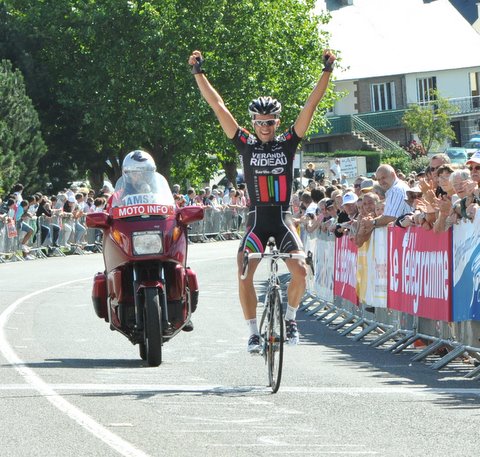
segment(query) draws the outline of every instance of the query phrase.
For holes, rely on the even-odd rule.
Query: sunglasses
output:
[[[432,172],[433,172],[439,168],[441,167],[439,166],[435,167],[431,167],[428,169]]]
[[[271,119],[269,120],[253,120],[254,125],[261,127],[268,126],[272,126],[276,125],[277,121],[276,119]]]
[[[467,167],[470,171],[474,171],[472,170],[479,171],[480,169],[480,165],[476,165],[478,166],[471,167]]]

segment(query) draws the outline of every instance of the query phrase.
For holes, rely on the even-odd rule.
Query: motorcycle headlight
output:
[[[142,232],[133,232],[132,237],[133,255],[139,255],[158,254],[163,252],[162,232],[147,231]]]

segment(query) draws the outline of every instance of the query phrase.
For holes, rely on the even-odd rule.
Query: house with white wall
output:
[[[451,119],[456,136],[455,145],[466,143],[472,131],[480,131],[480,36],[472,26],[448,0],[317,0],[317,11],[329,11],[332,19],[326,27],[330,35],[330,47],[339,54],[339,64],[334,73],[336,90],[343,93],[344,97],[337,101],[329,116],[330,130],[316,132],[305,145],[305,152],[327,152],[350,149],[368,149],[387,150],[408,144],[412,137],[402,123],[402,118],[409,105],[435,103],[431,89],[436,89],[443,98],[447,98],[458,109]]]

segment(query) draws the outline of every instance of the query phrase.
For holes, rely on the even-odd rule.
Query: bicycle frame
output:
[[[281,379],[283,363],[283,352],[285,329],[283,310],[281,289],[278,274],[278,261],[289,259],[305,260],[308,257],[303,253],[281,253],[276,249],[274,241],[271,238],[268,243],[269,252],[263,253],[251,253],[245,252],[244,257],[243,270],[241,275],[241,279],[245,279],[248,269],[248,262],[252,259],[257,259],[261,260],[266,258],[270,260],[269,264],[270,266],[265,295],[264,308],[259,328],[263,343],[262,346],[262,351],[268,371],[269,386],[272,390],[272,393],[276,393],[279,388]]]

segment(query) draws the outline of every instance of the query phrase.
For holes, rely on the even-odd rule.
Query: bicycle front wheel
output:
[[[278,289],[273,289],[270,294],[268,300],[269,311],[266,336],[266,356],[267,360],[269,384],[273,393],[277,392],[280,386],[282,371],[283,360],[284,338],[285,330],[280,292]]]

